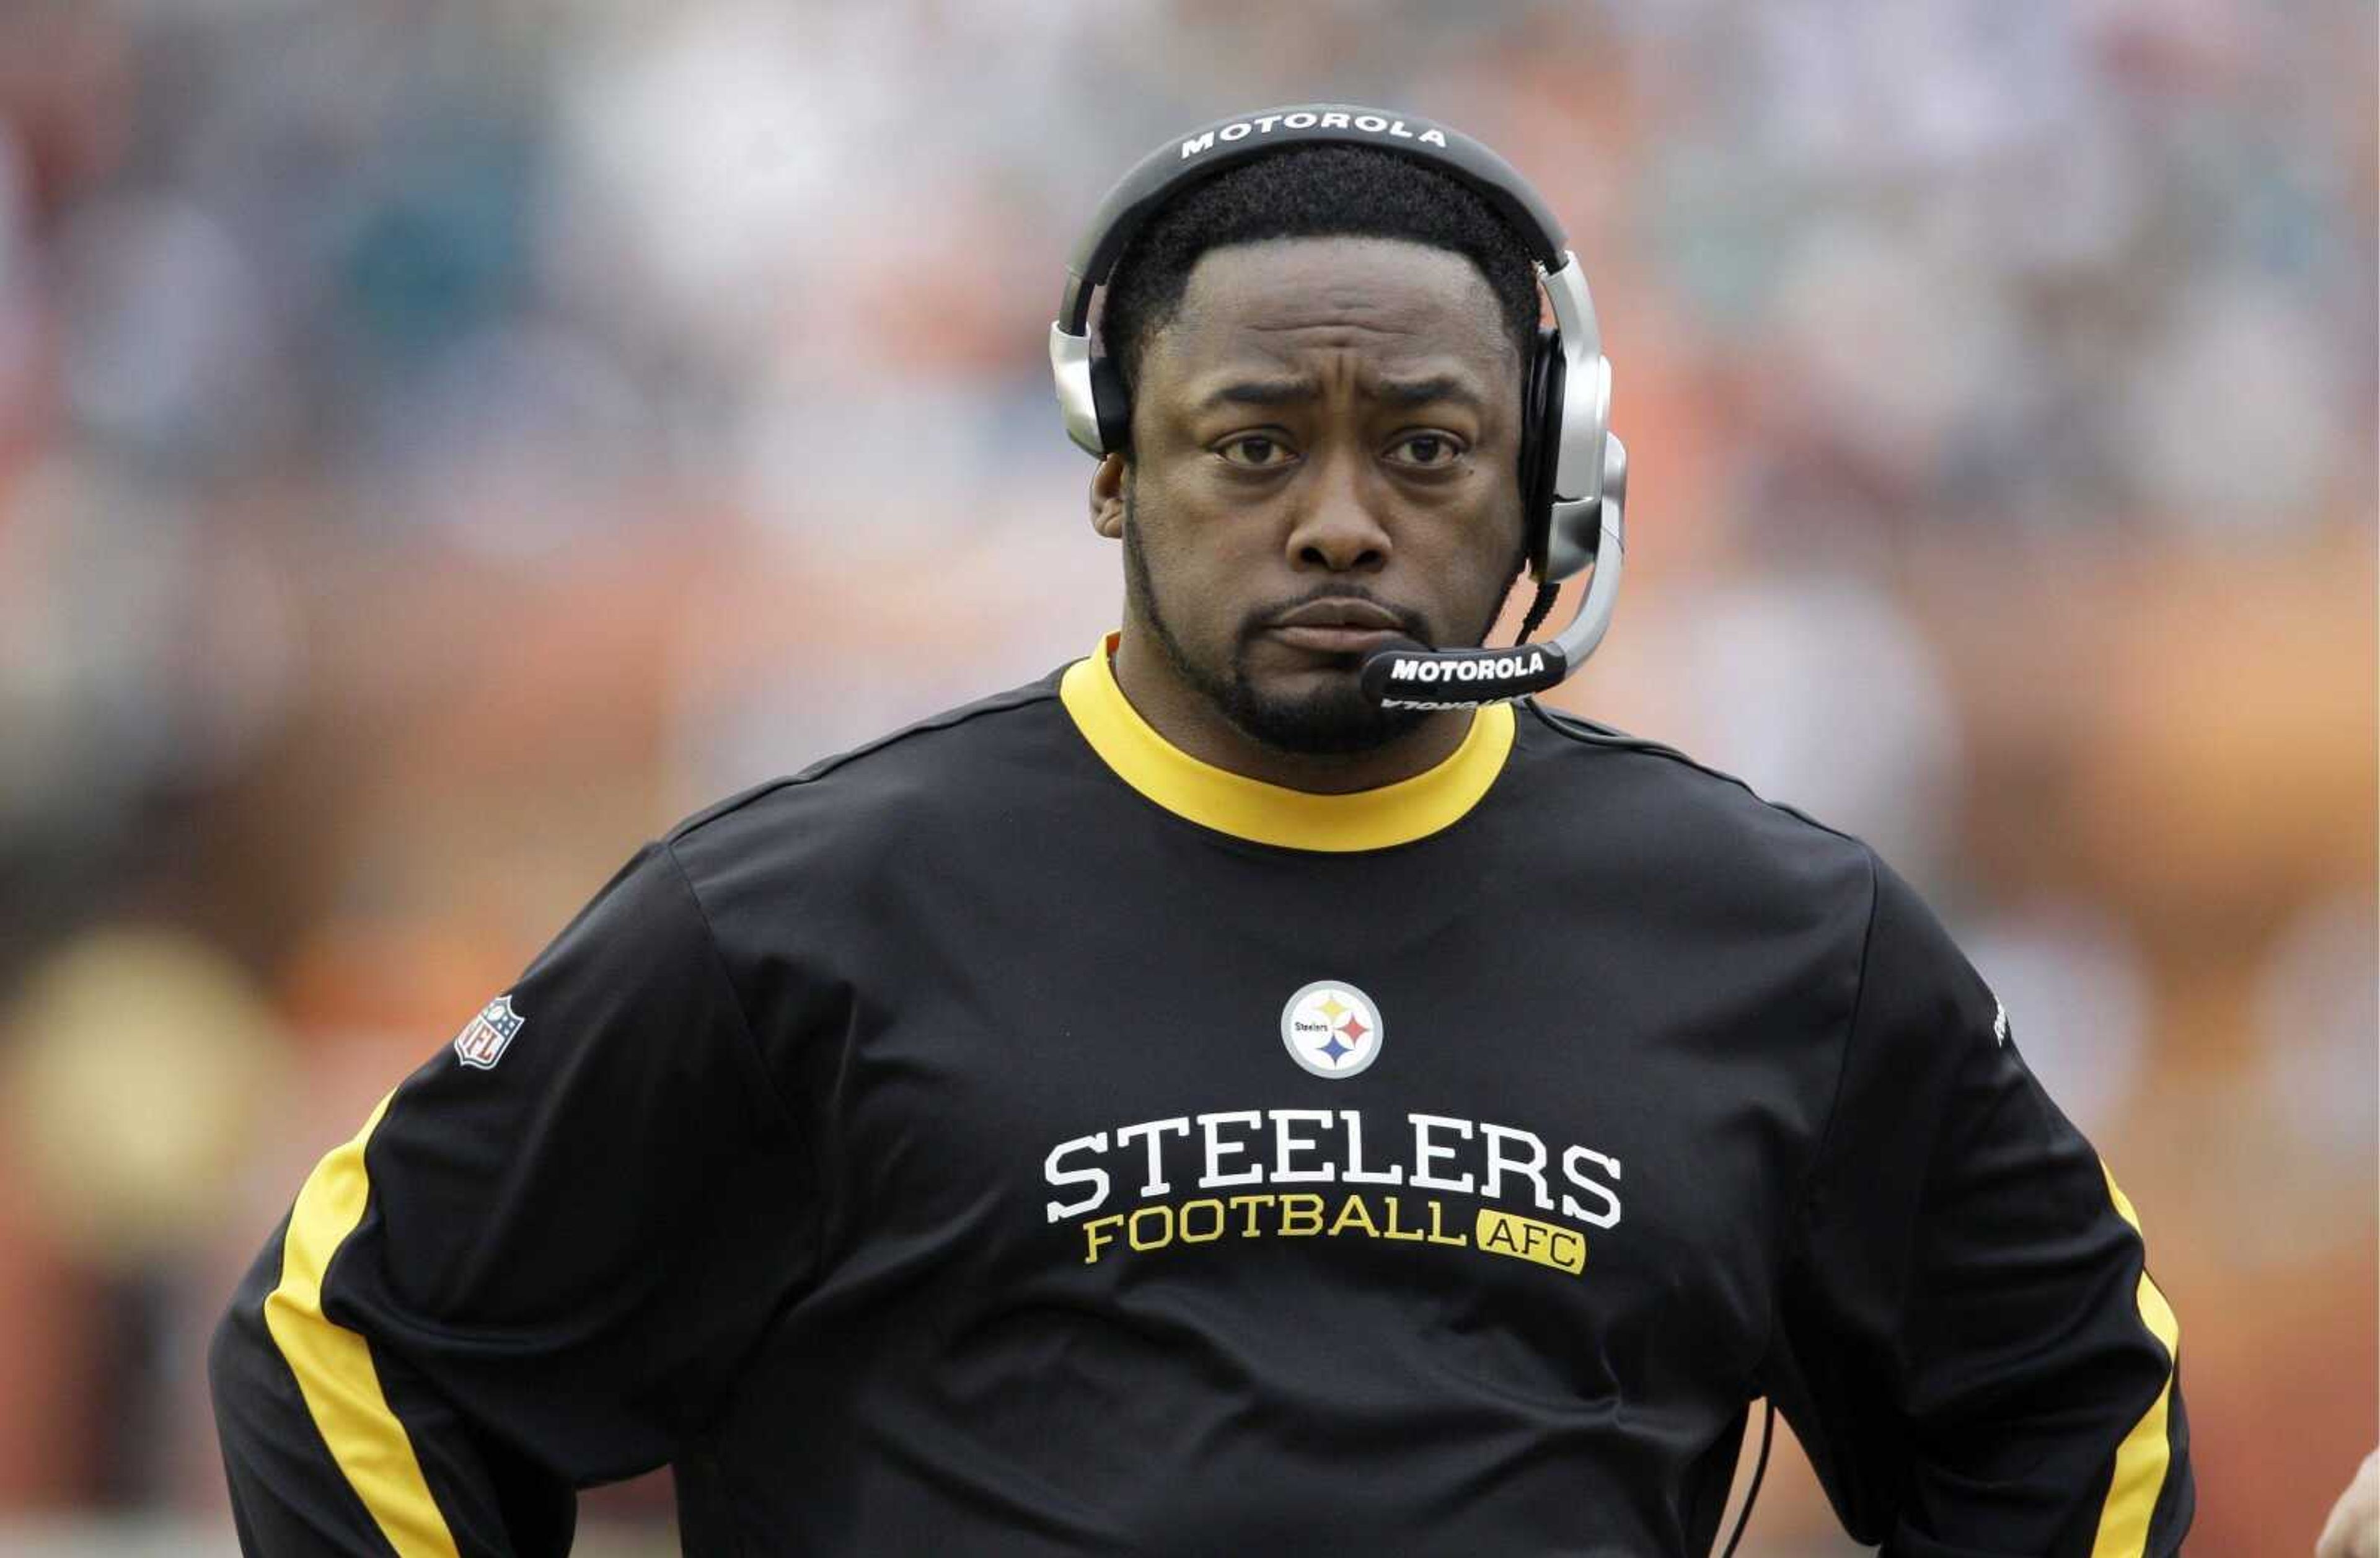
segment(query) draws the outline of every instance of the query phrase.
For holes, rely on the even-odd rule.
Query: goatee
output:
[[[1182,680],[1209,700],[1243,735],[1275,751],[1301,756],[1341,755],[1369,752],[1415,731],[1427,717],[1427,711],[1380,708],[1363,696],[1358,681],[1359,656],[1350,655],[1346,672],[1294,697],[1260,692],[1248,670],[1247,657],[1270,618],[1295,603],[1276,603],[1252,611],[1235,632],[1231,664],[1219,670],[1193,658],[1170,626],[1157,599],[1147,558],[1139,541],[1131,494],[1127,493],[1123,543],[1128,589],[1140,616],[1148,623],[1161,652]],[[1426,645],[1435,643],[1428,624],[1415,614],[1391,607],[1411,638]],[[1346,588],[1333,585],[1317,595],[1348,595]]]

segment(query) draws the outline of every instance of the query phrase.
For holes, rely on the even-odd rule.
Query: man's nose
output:
[[[1342,447],[1309,467],[1307,488],[1286,542],[1293,565],[1335,572],[1376,572],[1384,566],[1393,548],[1390,537],[1376,514],[1378,493],[1372,490],[1372,475],[1361,451]]]

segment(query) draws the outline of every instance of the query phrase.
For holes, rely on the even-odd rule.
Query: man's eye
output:
[[[1403,435],[1391,445],[1391,457],[1395,463],[1425,469],[1442,469],[1452,466],[1463,453],[1462,444],[1450,434],[1425,432]]]
[[[1266,434],[1251,433],[1232,438],[1220,446],[1218,452],[1226,462],[1248,469],[1273,469],[1287,463],[1292,456],[1292,451],[1279,439]]]

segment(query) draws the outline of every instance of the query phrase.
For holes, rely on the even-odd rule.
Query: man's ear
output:
[[[1101,457],[1089,483],[1088,505],[1094,530],[1108,540],[1118,540],[1122,536],[1125,512],[1124,494],[1129,465],[1128,457],[1120,454],[1110,454]]]

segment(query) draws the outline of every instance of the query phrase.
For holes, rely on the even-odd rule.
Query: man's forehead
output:
[[[1202,256],[1190,275],[1180,310],[1162,331],[1164,351],[1183,370],[1204,373],[1224,358],[1281,359],[1320,349],[1352,349],[1379,361],[1380,371],[1400,378],[1439,375],[1464,363],[1502,365],[1512,354],[1495,295],[1475,263],[1450,250],[1401,239],[1337,237],[1269,240],[1213,250]]]
[[[1192,411],[1202,412],[1226,406],[1287,407],[1326,398],[1333,383],[1350,383],[1359,396],[1394,406],[1416,408],[1451,402],[1484,409],[1494,397],[1493,386],[1468,361],[1444,354],[1407,355],[1342,354],[1318,371],[1311,371],[1287,353],[1257,355],[1237,354],[1200,367],[1182,380],[1181,397]]]

